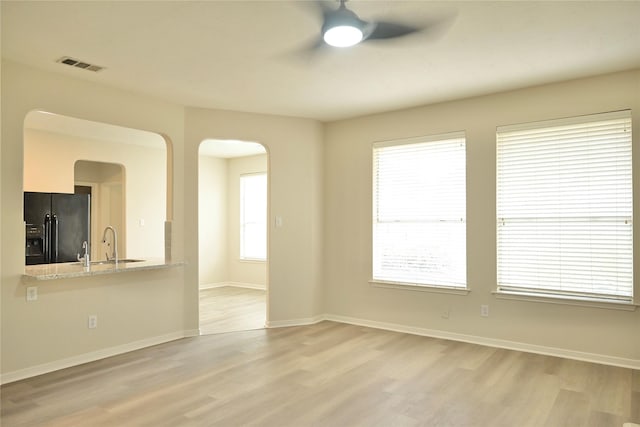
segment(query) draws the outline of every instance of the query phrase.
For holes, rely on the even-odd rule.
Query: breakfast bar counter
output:
[[[110,274],[121,273],[135,271],[170,268],[184,265],[184,262],[160,259],[147,259],[143,260],[135,259],[124,259],[117,262],[113,261],[103,261],[91,262],[87,268],[80,262],[31,265],[25,266],[25,272],[23,276],[23,281],[29,282],[34,281],[51,280],[80,277]]]

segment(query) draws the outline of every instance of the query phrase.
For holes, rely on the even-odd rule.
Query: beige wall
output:
[[[496,126],[632,108],[634,113],[634,152],[638,152],[640,140],[640,71],[629,72],[544,86],[331,123],[327,125],[325,138],[324,197],[325,238],[324,257],[325,308],[328,313],[361,321],[380,322],[418,330],[503,343],[520,343],[519,347],[546,348],[570,351],[574,356],[582,352],[610,357],[623,364],[640,366],[640,310],[626,311],[499,299],[492,293],[496,288],[495,136]],[[469,294],[465,296],[372,287],[368,282],[371,278],[371,187],[371,142],[465,130],[467,141],[467,256]],[[634,173],[635,216],[640,215],[640,173]],[[490,305],[490,317],[480,318],[480,304]],[[636,284],[636,295],[640,295],[640,288]],[[635,271],[639,265],[636,256]],[[442,314],[449,310],[448,318]],[[635,245],[639,243],[636,232]]]
[[[640,309],[632,312],[498,299],[491,293],[495,287],[495,126],[627,108],[640,112],[640,70],[325,124],[312,120],[186,107],[9,62],[2,62],[1,228],[1,357],[3,378],[32,374],[63,363],[76,364],[99,355],[196,333],[198,325],[198,147],[205,138],[259,141],[268,149],[269,191],[269,225],[268,318],[271,326],[310,322],[326,313],[335,317],[438,332],[459,336],[519,343],[521,347],[596,354],[636,364],[640,362]],[[22,282],[23,251],[14,249],[25,239],[22,218],[23,165],[23,122],[28,112],[35,109],[159,133],[172,142],[168,148],[169,180],[167,217],[172,220],[172,259],[187,261],[182,268],[38,283],[39,300],[28,304],[25,300],[26,284]],[[371,141],[441,133],[465,129],[467,136],[468,275],[471,292],[465,296],[376,288],[369,286],[371,263]],[[99,329],[86,329],[87,315],[99,314]],[[640,115],[634,114],[634,147],[640,134]],[[490,317],[479,318],[479,304],[490,304]],[[275,215],[284,218],[281,229],[274,226]],[[636,173],[634,189],[640,188]]]
[[[2,379],[20,377],[63,365],[77,363],[106,354],[179,337],[197,332],[197,322],[188,322],[187,307],[197,307],[197,301],[186,303],[185,296],[187,287],[182,266],[161,271],[147,271],[96,277],[41,282],[37,283],[39,299],[28,304],[25,299],[26,285],[20,278],[24,271],[24,254],[21,244],[25,239],[22,215],[24,119],[31,110],[42,110],[73,117],[155,132],[165,136],[173,143],[174,161],[173,184],[181,189],[183,185],[183,107],[118,90],[4,61],[2,65],[2,189],[0,197],[2,205],[1,312]],[[173,257],[182,260],[184,211],[181,196],[177,193],[171,206],[174,222]],[[89,314],[98,314],[99,328],[92,330],[86,328]]]
[[[266,289],[267,279],[267,263],[263,261],[240,261],[240,175],[245,174],[263,172],[267,172],[267,155],[258,155],[228,159],[228,201],[227,205],[228,219],[228,281],[232,283],[249,285]]]
[[[83,138],[31,129],[25,129],[24,142],[24,191],[57,192],[73,193],[75,164],[79,160],[86,160],[119,164],[124,167],[125,183],[125,214],[126,222],[123,227],[116,229],[126,243],[120,255],[132,258],[164,258],[164,222],[166,218],[166,148],[160,136],[157,148],[103,140]],[[98,257],[104,260],[104,252]],[[94,239],[93,245],[100,243]],[[144,225],[139,225],[142,218]]]
[[[2,102],[0,102],[0,192],[5,190],[4,189],[2,182],[3,182],[2,175],[3,177],[2,171],[3,167],[2,166],[2,151],[3,143],[4,139],[1,132],[2,128],[3,118],[2,119],[3,113]],[[3,222],[2,205],[2,197],[0,197],[0,242],[4,241],[3,240],[3,235],[2,226]],[[0,341],[0,367],[2,366],[1,339]],[[3,251],[2,246],[0,243],[0,260],[3,260],[2,255]],[[2,271],[2,262],[0,262],[0,278],[4,277],[3,276]],[[2,317],[0,314],[0,333],[2,330]],[[2,85],[0,84],[0,100],[2,100]],[[2,68],[0,65],[0,82],[2,81]],[[2,305],[2,293],[0,290],[0,308]],[[0,31],[0,46],[2,46],[2,39],[1,35],[2,31]],[[0,20],[2,13],[2,7],[0,7]],[[2,286],[2,283],[0,279],[0,286]],[[0,375],[2,371],[0,368],[0,373]]]
[[[284,227],[270,230],[269,317],[278,324],[312,321],[322,314],[321,262],[322,258],[322,124],[313,120],[190,108],[33,68],[8,61],[2,61],[2,172],[1,272],[2,374],[3,380],[31,375],[68,364],[80,363],[107,354],[196,333],[198,326],[198,150],[200,142],[207,138],[236,139],[263,142],[270,151],[270,209],[283,217]],[[184,266],[161,271],[150,271],[38,283],[39,300],[27,304],[25,300],[26,285],[21,279],[24,269],[23,250],[14,250],[25,240],[22,216],[24,118],[32,110],[41,110],[73,117],[158,133],[170,141],[167,160],[169,175],[167,218],[172,220],[171,259],[185,262]],[[90,331],[86,328],[88,314],[99,315],[99,328]]]
[[[262,261],[241,261],[239,256],[240,250],[240,190],[239,181],[242,174],[261,172],[267,172],[267,155],[259,155],[225,159],[201,155],[199,162],[199,237],[200,258],[199,281],[201,288],[209,285],[230,284],[266,289],[267,277],[267,263]]]
[[[205,139],[256,141],[265,146],[268,152],[269,188],[269,223],[268,320],[270,325],[312,321],[323,313],[321,264],[322,258],[322,149],[323,125],[314,120],[194,108],[185,108],[185,147],[190,154],[185,160],[185,171],[189,171],[185,177],[184,192],[187,196],[185,230],[187,236],[198,236],[197,184],[198,145]],[[185,257],[188,263],[185,267],[186,282],[197,282],[197,245],[185,247]],[[275,228],[273,219],[277,214],[283,218],[283,227]]]
[[[227,160],[210,156],[200,155],[199,160],[199,173],[198,180],[199,198],[198,202],[199,220],[198,242],[199,246],[199,285],[204,288],[208,285],[221,284],[228,281],[228,236],[229,232],[227,224],[227,177],[228,173]]]

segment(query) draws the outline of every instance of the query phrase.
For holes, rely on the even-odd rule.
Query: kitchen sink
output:
[[[92,261],[91,260],[90,265],[113,265],[117,264],[115,260],[100,260],[98,261]],[[129,263],[142,262],[146,260],[138,259],[119,259],[117,263],[120,264]],[[82,262],[78,262],[77,264],[83,264]]]

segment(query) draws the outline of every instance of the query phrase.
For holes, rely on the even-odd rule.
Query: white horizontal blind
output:
[[[456,133],[414,140],[374,144],[373,155],[373,279],[378,281],[422,285],[457,287],[466,287],[466,162],[464,133]]]
[[[240,225],[241,223],[240,255],[241,259],[245,259],[266,260],[267,246],[267,173],[259,173],[255,174],[240,175],[240,186],[241,211]]]
[[[630,110],[534,124],[497,128],[497,241],[498,290],[550,295],[631,301],[633,296],[632,252],[632,147]]]

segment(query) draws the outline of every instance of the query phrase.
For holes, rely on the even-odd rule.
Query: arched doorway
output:
[[[263,328],[266,322],[268,254],[267,250],[268,156],[264,146],[254,142],[207,139],[201,143],[199,151],[199,204],[199,223],[198,228],[199,262],[200,328],[201,334],[219,333]]]

